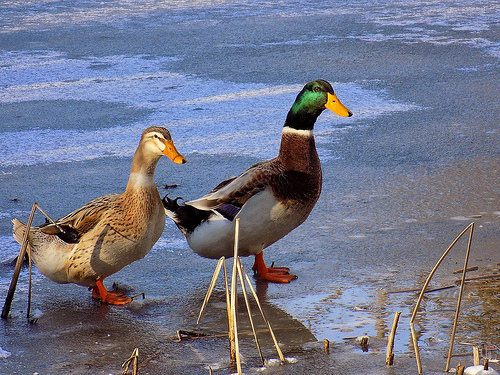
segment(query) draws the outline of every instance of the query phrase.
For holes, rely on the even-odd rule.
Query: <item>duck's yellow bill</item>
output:
[[[326,108],[332,111],[336,114],[340,116],[346,117],[350,117],[354,114],[342,104],[335,94],[333,94],[327,93],[328,97],[327,102],[325,105]]]
[[[186,163],[187,161],[177,150],[173,142],[174,141],[166,141],[165,144],[165,148],[163,152],[166,156],[170,158],[174,163],[181,164]]]

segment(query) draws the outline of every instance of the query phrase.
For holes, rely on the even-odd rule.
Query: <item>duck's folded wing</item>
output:
[[[48,222],[39,228],[43,233],[57,235],[66,242],[77,242],[81,236],[94,228],[111,208],[111,204],[119,194],[110,194],[100,197],[87,203],[80,208],[57,220],[56,224]]]
[[[186,204],[197,208],[201,210],[212,210],[217,209],[223,205],[231,205],[237,208],[241,208],[250,197],[265,189],[273,175],[272,170],[270,171],[268,162],[260,162],[250,167],[238,177],[234,177],[222,182],[215,188],[211,192],[200,198],[192,201],[186,202]]]

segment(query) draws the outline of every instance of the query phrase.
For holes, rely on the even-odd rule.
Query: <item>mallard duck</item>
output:
[[[306,84],[300,92],[287,115],[282,133],[279,154],[275,158],[257,163],[245,170],[240,176],[227,179],[219,184],[209,193],[198,199],[179,204],[179,198],[170,199],[167,195],[163,200],[167,216],[173,220],[184,235],[192,249],[201,256],[209,258],[232,257],[234,247],[234,218],[240,218],[239,242],[239,255],[244,256],[255,255],[255,262],[253,268],[259,277],[270,281],[286,283],[297,277],[289,274],[287,267],[267,267],[263,258],[263,250],[287,234],[302,223],[308,216],[320,196],[322,184],[322,172],[313,134],[313,128],[317,118],[326,108],[341,116],[352,116],[352,112],[342,105],[336,96],[332,87],[326,80],[316,80]]]
[[[28,240],[32,260],[42,274],[57,283],[73,283],[88,287],[92,290],[92,297],[110,304],[122,305],[132,301],[120,292],[107,291],[103,284],[105,278],[117,272],[127,265],[145,256],[163,233],[166,218],[161,199],[154,181],[154,172],[161,156],[166,154],[174,163],[185,163],[186,159],[177,152],[168,129],[156,126],[147,128],[143,133],[137,149],[133,157],[131,171],[125,192],[106,195],[93,200],[71,213],[57,220],[56,224],[48,222],[42,225],[30,228]],[[21,244],[27,226],[14,218],[13,223],[14,238]]]

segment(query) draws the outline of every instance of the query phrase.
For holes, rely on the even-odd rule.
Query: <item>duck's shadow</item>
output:
[[[156,371],[170,371],[173,367],[184,373],[206,373],[204,366],[215,363],[230,367],[227,333],[227,320],[224,290],[215,290],[200,324],[196,326],[196,319],[204,297],[204,291],[199,290],[184,298],[155,297],[136,300],[125,306],[113,306],[87,298],[81,298],[81,288],[75,287],[75,292],[80,298],[72,297],[70,293],[63,295],[57,292],[69,286],[56,286],[35,296],[32,312],[38,316],[34,325],[26,323],[23,301],[17,301],[11,318],[2,322],[4,338],[17,363],[21,363],[24,368],[34,372],[59,370],[65,367],[71,368],[72,373],[88,373],[89,369],[118,372],[123,361],[127,359],[135,348],[139,348],[142,359],[148,358],[147,363],[142,365],[141,370],[145,371],[152,365]],[[295,349],[317,339],[305,326],[281,309],[263,299],[261,303],[264,311],[284,352]],[[238,330],[240,334],[240,347],[249,364],[258,366],[260,361],[251,331],[243,297],[239,295]],[[254,301],[250,305],[264,356],[270,358],[277,358],[270,335]],[[202,333],[202,338],[178,341],[177,334],[178,329]],[[261,293],[267,282],[256,284]]]

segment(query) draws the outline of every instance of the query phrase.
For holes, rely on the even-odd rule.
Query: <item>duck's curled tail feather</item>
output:
[[[14,219],[12,220],[13,226],[13,236],[16,241],[20,244],[23,242],[26,228],[26,225],[18,220],[19,219]]]
[[[178,200],[183,198],[170,199],[168,196],[165,196],[162,201],[165,209],[166,215],[172,219],[185,236],[189,233],[191,233],[203,222],[207,220],[212,215],[212,211],[208,210],[208,211],[198,209],[189,205],[183,204],[179,205]]]

